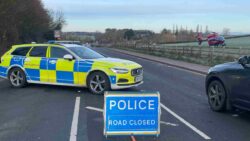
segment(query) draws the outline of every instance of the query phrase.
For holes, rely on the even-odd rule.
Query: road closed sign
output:
[[[160,133],[160,94],[157,92],[106,92],[104,98],[104,136],[119,135],[154,135],[158,136]]]

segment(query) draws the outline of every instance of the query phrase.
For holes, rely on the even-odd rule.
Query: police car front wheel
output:
[[[100,72],[95,72],[91,74],[90,75],[88,78],[88,82],[87,80],[89,91],[90,89],[91,93],[96,94],[102,94],[106,91],[110,89],[110,83],[108,78],[104,73]]]
[[[19,68],[14,68],[10,70],[8,77],[11,85],[14,87],[20,88],[26,86],[27,84],[25,73]]]

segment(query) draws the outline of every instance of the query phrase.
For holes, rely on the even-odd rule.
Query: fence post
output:
[[[199,49],[200,47],[199,56],[201,59],[202,55],[202,47],[200,45]]]
[[[212,48],[211,61],[211,66],[213,64],[213,60],[214,52],[214,45]]]
[[[191,56],[193,56],[193,45],[191,48]]]
[[[239,57],[241,57],[242,56],[241,51],[242,47],[240,47],[239,50]]]
[[[211,58],[211,54],[212,50],[211,52],[211,47],[209,47],[209,54],[208,52],[209,60],[209,65],[212,65]]]

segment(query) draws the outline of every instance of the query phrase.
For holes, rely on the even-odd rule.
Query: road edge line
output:
[[[79,113],[80,107],[80,97],[76,97],[75,105],[74,109],[73,118],[71,126],[70,139],[70,141],[77,141],[78,124]]]
[[[161,103],[161,107],[177,119],[181,122],[187,126],[199,135],[206,140],[211,140],[211,138],[203,132],[198,129],[194,126],[181,117],[171,110]]]

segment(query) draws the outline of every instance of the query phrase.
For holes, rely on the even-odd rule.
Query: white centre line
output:
[[[176,118],[187,126],[202,137],[206,140],[211,140],[211,138],[207,135],[201,131],[191,124],[181,117],[171,110],[161,103],[161,107]]]
[[[74,110],[73,118],[71,127],[70,140],[71,141],[77,141],[77,137],[78,123],[79,114],[80,106],[80,97],[76,97],[75,105]]]

